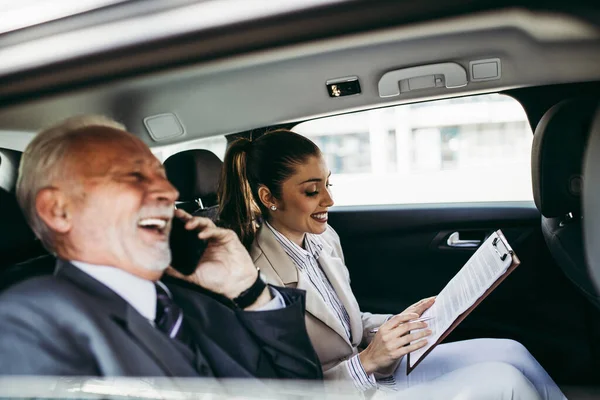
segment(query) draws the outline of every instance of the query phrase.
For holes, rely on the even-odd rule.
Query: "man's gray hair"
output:
[[[125,130],[125,126],[104,116],[90,115],[83,115],[70,118],[40,132],[28,145],[21,158],[16,189],[17,199],[26,219],[33,231],[47,249],[54,253],[55,249],[52,231],[39,216],[36,209],[36,197],[41,190],[51,186],[55,183],[57,178],[64,174],[65,160],[69,153],[70,147],[84,128],[93,127],[104,127],[112,129]]]

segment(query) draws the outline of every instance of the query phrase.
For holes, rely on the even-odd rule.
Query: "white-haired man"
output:
[[[322,378],[321,370],[304,325],[304,297],[300,291],[265,286],[246,251],[233,232],[216,227],[210,220],[192,217],[173,208],[179,194],[168,181],[162,166],[142,141],[115,122],[99,117],[78,117],[63,122],[38,134],[23,153],[17,186],[17,199],[31,227],[43,243],[58,259],[55,275],[31,279],[11,288],[0,296],[0,375],[171,376]],[[197,232],[209,245],[194,274],[186,282],[180,279],[160,280],[170,263],[169,232],[173,216],[187,220],[186,228]]]

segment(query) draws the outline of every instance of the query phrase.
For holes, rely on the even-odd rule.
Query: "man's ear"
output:
[[[273,205],[276,205],[276,201],[274,197],[270,191],[266,186],[262,185],[261,185],[258,190],[258,195],[261,202],[264,207],[269,208]]]
[[[35,204],[37,213],[50,229],[59,233],[67,233],[71,230],[72,224],[72,218],[70,207],[70,203],[66,195],[60,190],[56,188],[44,188],[37,193]]]

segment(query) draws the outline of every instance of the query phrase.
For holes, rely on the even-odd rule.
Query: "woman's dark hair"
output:
[[[238,139],[231,144],[225,156],[218,193],[219,201],[219,220],[226,227],[235,231],[244,245],[249,249],[255,237],[255,220],[262,215],[268,215],[267,209],[261,202],[258,195],[258,190],[262,184],[269,189],[274,197],[280,199],[282,194],[282,183],[295,173],[295,167],[304,163],[312,156],[320,156],[320,150],[314,143],[305,137],[288,130],[281,129],[267,133],[253,141],[244,138]]]

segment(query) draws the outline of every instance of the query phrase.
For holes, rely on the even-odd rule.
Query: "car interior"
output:
[[[598,197],[599,193],[598,188],[598,182],[600,182],[600,142],[600,113],[597,112],[592,122],[590,135],[585,152],[583,170],[585,186],[583,192],[583,212],[588,216],[585,220],[583,228],[584,234],[584,246],[586,258],[593,281],[596,285],[600,284],[600,267],[599,269],[600,252],[598,246],[596,246],[598,240],[599,218],[600,214],[598,211],[599,206]]]
[[[341,119],[368,112],[369,118],[404,107],[416,113],[433,104],[468,106],[481,96],[496,95],[519,108],[529,137],[522,167],[510,165],[511,150],[498,150],[499,164],[483,176],[476,164],[466,168],[458,186],[428,183],[419,175],[406,186],[389,174],[378,186],[407,195],[427,190],[435,196],[405,202],[382,195],[371,201],[364,192],[381,193],[369,186],[348,183],[343,173],[368,153],[374,166],[373,143],[362,137],[358,122],[347,132],[360,138],[337,161],[331,180],[343,199],[329,211],[329,223],[340,236],[354,292],[363,311],[395,314],[418,300],[437,294],[465,263],[491,231],[502,230],[522,264],[451,333],[446,342],[485,337],[514,339],[525,345],[571,399],[600,395],[600,292],[588,264],[599,257],[588,255],[600,232],[583,225],[599,219],[598,203],[584,192],[599,182],[588,180],[583,162],[600,102],[600,13],[596,4],[583,2],[466,2],[340,1],[284,2],[266,7],[250,7],[242,1],[225,1],[119,2],[0,34],[0,292],[25,279],[52,272],[56,258],[44,250],[23,219],[14,192],[20,155],[37,131],[70,116],[96,113],[116,119],[146,143],[164,163],[167,175],[181,195],[176,206],[197,215],[218,219],[217,188],[225,145],[238,137],[255,138],[277,128],[316,130],[322,136]],[[403,154],[417,164],[456,165],[456,140],[467,134],[441,129],[442,142],[431,141],[431,127],[423,116],[422,150],[402,153],[399,133],[395,137],[395,163],[401,163]],[[512,128],[492,106],[465,113],[480,127],[479,117],[501,122],[507,136]],[[503,197],[516,180],[526,182],[523,196]],[[452,120],[452,111],[423,114]],[[598,151],[585,157],[589,165],[600,160]],[[323,152],[338,139],[321,140]],[[441,161],[430,162],[433,152],[442,152]],[[454,234],[463,240],[457,247],[449,238]],[[213,139],[223,147],[202,145]],[[374,179],[355,171],[365,182]],[[336,171],[342,171],[336,184]]]
[[[536,205],[542,215],[542,231],[548,247],[554,259],[565,274],[572,282],[596,307],[600,307],[600,303],[590,275],[587,271],[583,251],[581,197],[583,184],[582,161],[594,114],[598,106],[598,100],[593,97],[566,100],[552,107],[538,123],[534,137],[532,156],[533,186]],[[567,143],[561,139],[564,131],[570,132],[570,139]]]
[[[221,170],[223,163],[215,153],[205,149],[193,149],[174,154],[164,161],[164,166],[169,180],[179,192],[179,200],[176,207],[195,215],[206,217],[216,221],[218,216],[218,205],[217,194]]]

